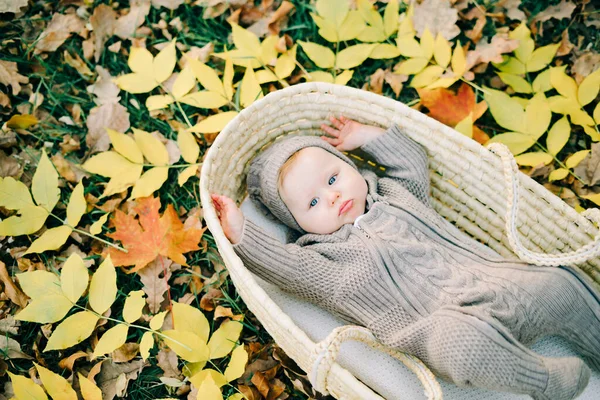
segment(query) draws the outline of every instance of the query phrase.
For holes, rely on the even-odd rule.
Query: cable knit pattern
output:
[[[472,385],[497,390],[525,393],[540,399],[571,399],[583,390],[589,379],[589,368],[578,358],[557,359],[542,357],[525,347],[546,334],[559,334],[573,342],[592,366],[600,364],[600,296],[583,272],[574,267],[541,267],[502,257],[493,250],[471,238],[435,212],[429,201],[429,175],[425,150],[401,132],[397,126],[393,126],[383,134],[361,147],[380,165],[385,166],[385,177],[378,177],[372,171],[360,170],[368,185],[367,212],[355,221],[328,235],[304,234],[294,243],[282,244],[246,218],[241,241],[232,247],[251,271],[284,289],[321,306],[348,322],[368,327],[382,343],[419,357],[436,375],[460,385]]]

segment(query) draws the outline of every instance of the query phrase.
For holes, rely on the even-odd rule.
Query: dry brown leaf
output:
[[[168,349],[161,349],[157,355],[157,363],[160,368],[164,371],[163,377],[170,377],[180,379],[183,377],[180,370],[178,368],[178,358],[176,353]]]
[[[16,132],[12,130],[0,130],[0,148],[9,148],[17,145],[16,137]]]
[[[86,63],[75,53],[73,57],[66,49],[63,54],[66,63],[72,67],[80,73],[84,77],[90,79],[94,74],[88,67]]]
[[[22,352],[21,349],[20,344],[15,340],[6,336],[5,334],[0,337],[0,349],[3,351],[0,351],[0,359],[11,359],[20,358],[31,359],[34,358]]]
[[[215,320],[219,318],[226,317],[232,317],[234,316],[232,312],[231,308],[222,307],[220,305],[216,307],[213,318]]]
[[[541,12],[536,15],[531,22],[532,24],[538,22],[543,22],[548,20],[554,18],[559,20],[565,18],[570,18],[576,6],[573,1],[563,0],[559,4],[550,6]]]
[[[465,35],[471,39],[475,44],[478,43],[482,36],[482,31],[486,24],[486,20],[485,16],[480,16],[477,20],[474,26],[471,30],[465,32]]]
[[[61,149],[61,153],[63,154],[67,154],[69,153],[80,149],[80,142],[79,137],[75,136],[76,137],[72,137],[72,136],[68,134],[64,136],[63,135],[63,140],[59,145]]]
[[[98,62],[104,48],[104,44],[114,33],[116,25],[116,21],[117,15],[113,8],[104,4],[101,4],[95,8],[93,14],[90,18],[90,22],[93,28],[94,42],[95,46],[94,55],[95,61]]]
[[[270,389],[268,380],[267,380],[262,372],[258,371],[253,374],[251,381],[256,387],[262,396],[267,397]]]
[[[206,63],[211,55],[214,51],[214,43],[210,42],[201,48],[196,46],[192,46],[189,51],[183,54],[179,61],[179,65],[181,69],[185,68],[188,59],[192,59],[202,61],[200,62]]]
[[[9,107],[11,104],[10,98],[0,90],[0,106],[3,107]]]
[[[64,158],[61,153],[56,153],[50,157],[59,174],[62,177],[68,181],[76,183],[79,181],[77,175],[72,167],[74,166],[72,163]]]
[[[16,286],[6,268],[6,265],[0,260],[0,279],[4,286],[4,292],[12,302],[18,305],[23,308],[27,305],[28,297]]]
[[[66,39],[70,37],[72,33],[80,33],[84,28],[84,21],[74,14],[70,14],[66,15],[58,13],[55,13],[47,27],[41,34],[35,46],[35,53],[46,52],[51,52],[56,50],[59,46],[63,44]]]
[[[107,127],[120,132],[124,132],[128,130],[130,126],[129,117],[129,113],[125,107],[118,103],[106,103],[99,107],[95,107],[91,109],[88,117],[86,123],[88,130],[86,137],[86,143],[88,147],[94,151],[107,151],[110,145],[110,139],[106,131]]]
[[[126,388],[129,381],[136,378],[138,374],[145,365],[144,361],[140,360],[133,361],[129,363],[123,363],[117,364],[108,358],[103,364],[100,372],[96,380],[97,386],[102,390],[103,396],[103,400],[112,400],[116,395],[121,396]]]
[[[212,311],[215,309],[216,305],[214,300],[218,298],[224,298],[222,291],[217,289],[211,288],[201,299],[200,306],[203,310],[208,311]]]
[[[286,390],[286,386],[280,379],[274,378],[269,381],[270,387],[269,394],[268,392],[267,400],[277,400],[275,399],[281,400],[286,399],[289,395],[282,393]]]
[[[98,74],[98,78],[94,84],[88,86],[86,90],[96,96],[95,103],[101,105],[111,103],[116,103],[121,99],[118,95],[120,91],[119,87],[112,81],[113,77],[111,76],[109,71],[98,65],[97,65],[95,69]]]
[[[508,39],[504,33],[497,33],[488,44],[487,39],[486,39],[479,42],[473,51],[467,51],[466,62],[466,69],[469,70],[474,66],[481,63],[498,62],[502,62],[502,54],[511,52],[519,46],[519,40]]]
[[[521,4],[521,0],[504,0],[506,1],[501,1],[496,4],[494,11],[500,11],[497,9],[504,8],[506,11],[506,15],[511,19],[522,21],[526,19],[526,16],[524,12],[518,8]]]
[[[147,295],[146,301],[149,306],[150,312],[154,314],[161,310],[161,304],[164,300],[164,294],[168,289],[169,287],[167,283],[171,275],[171,267],[172,261],[166,257],[160,256],[151,262],[144,268],[138,271],[139,278],[144,285],[142,289]],[[163,275],[166,269],[166,277]]]
[[[572,51],[575,46],[574,44],[570,42],[569,38],[568,29],[565,29],[562,34],[562,37],[561,44],[557,51],[556,56],[563,56],[568,54]]]
[[[112,52],[117,53],[120,51],[122,43],[121,41],[118,41],[112,44],[113,45],[108,46],[108,50]]]
[[[600,182],[600,143],[591,143],[591,152],[573,169],[574,173],[578,176],[589,186],[597,186]]]
[[[19,13],[21,8],[22,8],[28,5],[28,1],[26,0],[14,0],[10,1],[4,1],[0,3],[0,13],[10,12],[13,13]]]
[[[596,70],[600,68],[600,54],[593,51],[586,51],[577,58],[574,63],[571,69],[574,72],[576,81],[579,85],[583,79]]]
[[[180,5],[184,3],[184,0],[152,0],[152,6],[156,8],[164,7],[169,9],[172,10],[176,10]]]
[[[1,83],[7,86],[10,85],[12,88],[12,92],[15,97],[21,90],[20,84],[29,82],[28,78],[18,73],[17,64],[18,63],[14,62],[0,60],[0,83]]]
[[[252,386],[252,387],[244,385],[238,385],[238,388],[247,400],[261,400],[262,398],[260,393],[257,389],[257,388]]]
[[[378,68],[369,78],[369,82],[364,85],[363,90],[367,90],[374,93],[378,94],[382,94],[383,90],[383,85],[385,73],[384,69]]]
[[[87,39],[82,42],[82,46],[83,54],[85,59],[89,60],[93,57],[94,53],[94,34]]]
[[[82,351],[78,351],[68,357],[61,359],[58,364],[60,368],[67,369],[71,371],[73,371],[74,364],[78,359],[83,357],[87,357],[87,353],[86,353]]]
[[[20,177],[23,172],[21,167],[15,158],[7,156],[4,151],[0,150],[0,177],[12,177],[16,179]]]
[[[416,36],[420,38],[427,26],[435,38],[438,32],[448,40],[452,39],[460,33],[460,29],[456,25],[458,18],[458,13],[456,9],[452,8],[448,0],[425,0],[420,4],[414,7],[413,25],[416,32]]]
[[[114,363],[121,363],[130,361],[135,358],[139,351],[139,344],[135,343],[125,343],[117,349],[112,352],[110,356]]]
[[[136,29],[142,25],[145,21],[145,17],[149,14],[150,6],[150,0],[132,0],[130,3],[130,8],[129,13],[118,18],[115,25],[114,34],[118,36],[122,39],[127,39],[134,36]]]
[[[89,256],[88,255],[81,251],[76,245],[72,244],[70,246],[60,253],[60,256],[64,258],[66,260],[71,254],[75,253],[81,257],[86,268],[90,268],[94,264],[94,260],[92,259],[85,259]],[[59,265],[62,267],[63,264]]]
[[[11,315],[4,315],[0,320],[0,334],[7,334],[16,335],[18,334],[18,330],[21,324],[21,322],[17,320]]]

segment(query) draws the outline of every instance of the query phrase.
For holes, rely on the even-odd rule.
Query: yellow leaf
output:
[[[198,389],[196,400],[222,400],[223,397],[219,388],[213,379],[211,375],[207,375],[206,379],[202,383]]]
[[[412,78],[410,85],[411,87],[420,88],[428,85],[435,81],[444,71],[443,67],[436,65],[430,65]]]
[[[441,88],[447,88],[449,87],[459,79],[457,78],[441,78],[436,81],[426,86],[425,89],[432,90],[430,89]]]
[[[498,124],[507,129],[514,131],[520,131],[525,129],[525,112],[520,104],[503,92],[487,88],[485,88],[484,97],[489,106],[490,111]]]
[[[116,279],[116,272],[109,255],[101,264],[93,275],[91,281],[89,291],[89,303],[93,310],[102,315],[113,303],[115,301],[117,292]]]
[[[82,396],[83,396],[84,400],[102,400],[102,393],[100,389],[89,379],[85,377],[80,373],[78,371],[78,378]]]
[[[250,56],[254,58],[257,63],[260,58],[261,60],[262,51],[259,39],[254,33],[241,27],[235,23],[230,23],[232,27],[232,38],[235,45],[237,49],[242,51],[246,53]]]
[[[26,129],[33,125],[37,124],[39,121],[35,116],[27,114],[22,115],[13,115],[6,123],[8,128],[15,129]]]
[[[550,79],[550,68],[537,75],[532,84],[532,88],[534,93],[540,92],[544,92],[548,91],[552,89],[552,85]]]
[[[226,60],[224,73],[223,74],[223,87],[226,98],[231,101],[233,97],[233,75],[234,77],[233,63],[231,59],[227,58]]]
[[[210,55],[218,57],[225,59],[230,58],[233,64],[238,65],[245,68],[249,62],[253,68],[259,68],[262,66],[258,59],[253,55],[243,50],[237,49],[233,49],[235,50],[230,50],[225,53],[214,53]]]
[[[215,383],[219,388],[227,384],[228,382],[223,374],[213,369],[208,368],[202,370],[195,374],[190,377],[189,380],[195,387],[200,387],[203,381],[210,375]]]
[[[33,242],[24,254],[25,255],[33,253],[41,253],[47,250],[55,250],[61,247],[67,240],[72,231],[72,228],[66,225],[63,225],[58,227],[49,229],[44,232],[40,237]]]
[[[175,98],[179,99],[191,90],[195,86],[196,80],[194,73],[191,68],[188,64],[180,73],[175,81],[173,85],[173,89],[172,93]]]
[[[423,51],[420,45],[414,37],[403,37],[399,36],[396,40],[397,46],[399,49],[401,55],[408,58],[412,58],[416,57],[419,58],[423,58]]]
[[[278,81],[278,78],[271,70],[267,69],[261,69],[263,70],[255,71],[256,78],[259,84],[261,84],[269,82]]]
[[[204,87],[209,91],[224,95],[225,93],[222,83],[217,74],[214,70],[203,63],[197,60],[193,59],[188,59],[188,64],[196,78],[200,83]]]
[[[358,37],[367,27],[358,10],[350,10],[347,16],[339,27],[337,31],[337,36],[339,41],[346,41],[354,39]]]
[[[202,371],[205,366],[207,362],[208,361],[201,361],[203,362],[190,363],[186,363],[185,365],[182,369],[183,375],[189,378],[197,374]]]
[[[525,134],[516,132],[509,132],[507,133],[500,134],[491,138],[487,143],[499,142],[505,144],[509,148],[513,155],[519,154],[530,148],[536,142],[535,138],[530,135]]]
[[[565,178],[569,173],[568,169],[562,168],[560,168],[553,171],[549,174],[548,180],[552,182],[553,181],[561,180]]]
[[[208,343],[208,347],[210,350],[210,359],[214,359],[224,357],[232,350],[240,336],[243,326],[239,321],[224,321],[219,328],[212,335]]]
[[[298,42],[304,51],[307,55],[318,67],[323,68],[333,68],[335,61],[335,55],[332,50],[324,46],[315,43],[298,40]]]
[[[553,44],[541,47],[535,50],[529,59],[526,63],[526,68],[528,72],[535,72],[541,70],[547,66],[551,62],[560,46],[560,43],[556,44]]]
[[[370,55],[369,58],[376,59],[386,59],[395,58],[400,56],[400,52],[397,46],[385,43],[377,43]]]
[[[84,292],[88,285],[89,279],[88,271],[84,264],[83,259],[76,253],[72,253],[63,266],[61,272],[61,287],[64,294],[72,303],[76,303]]]
[[[522,132],[532,135],[537,139],[545,133],[549,126],[551,119],[551,112],[550,107],[543,93],[539,92],[529,102],[525,109],[526,117],[526,128]]]
[[[157,314],[152,317],[149,323],[150,328],[154,330],[158,330],[162,327],[167,311],[164,311]]]
[[[72,227],[76,227],[86,210],[87,204],[84,197],[84,190],[81,180],[76,186],[71,195],[69,202],[67,206],[67,221]]]
[[[422,51],[422,56],[428,60],[430,60],[433,55],[434,51],[434,38],[429,29],[426,27],[421,37],[420,44]]]
[[[340,26],[345,19],[348,13],[349,9],[349,5],[348,0],[317,0],[315,5],[317,11],[319,15],[328,20],[336,26]]]
[[[52,323],[61,320],[73,306],[73,303],[61,293],[58,295],[51,294],[35,299],[25,308],[15,315],[15,319],[23,321],[27,321],[41,323]]]
[[[337,75],[333,83],[340,85],[344,85],[352,78],[353,74],[354,71],[350,70],[346,70],[339,74]]]
[[[228,400],[244,400],[246,399],[243,394],[239,393],[235,393],[233,394],[226,399]],[[87,400],[86,398],[85,400]]]
[[[584,126],[584,131],[586,125],[592,127],[590,126],[594,125],[594,121],[590,115],[582,109],[573,107],[575,108],[570,109],[571,122],[578,125]]]
[[[203,120],[192,128],[188,129],[189,132],[208,133],[220,132],[227,124],[231,120],[238,114],[236,111],[228,111],[213,115]]]
[[[104,191],[100,198],[103,198],[110,195],[124,191],[138,181],[143,169],[142,165],[130,163],[129,163],[127,167],[119,171],[119,174],[111,178],[111,179],[106,186]]]
[[[25,294],[34,300],[49,295],[62,295],[61,285],[58,277],[49,271],[37,270],[18,274],[17,276],[20,285]]]
[[[279,39],[278,35],[270,35],[262,41],[261,46],[261,50],[260,59],[264,65],[273,65],[273,63],[277,58],[278,52],[277,54],[276,46]]]
[[[386,37],[384,33],[382,28],[378,28],[369,26],[367,26],[361,30],[359,34],[356,37],[356,39],[362,42],[380,42],[385,41]]]
[[[123,310],[123,319],[127,322],[132,323],[136,321],[140,318],[142,314],[142,310],[145,304],[144,294],[143,290],[138,290],[129,292],[128,297],[126,298]]]
[[[178,132],[177,141],[178,146],[182,154],[184,160],[189,163],[195,163],[199,156],[199,147],[193,135],[187,131],[183,130]]]
[[[180,99],[180,102],[196,107],[201,108],[209,108],[209,109],[222,107],[224,105],[228,104],[227,98],[222,94],[210,91],[200,91],[185,96]]]
[[[232,353],[230,362],[225,370],[224,374],[225,378],[228,382],[232,381],[242,376],[245,370],[245,367],[248,360],[248,355],[245,350],[243,344],[235,348]]]
[[[581,83],[578,89],[578,97],[580,105],[584,106],[588,104],[595,99],[597,95],[600,88],[600,70],[596,70],[585,78]]]
[[[357,66],[361,64],[368,58],[372,51],[377,45],[373,44],[357,44],[359,45],[350,46],[338,53],[336,60],[335,67],[339,69],[349,69]]]
[[[90,226],[90,233],[94,235],[96,235],[102,232],[102,227],[107,220],[109,215],[109,213],[105,213],[107,214],[102,215],[99,219]]]
[[[39,163],[32,179],[32,184],[31,189],[33,197],[37,204],[50,212],[54,208],[60,197],[60,192],[58,186],[58,174],[43,149]]]
[[[173,98],[169,95],[152,95],[154,96],[149,96],[146,100],[145,104],[149,111],[151,111],[165,108],[166,107],[174,102]]]
[[[168,177],[169,167],[154,167],[147,171],[138,179],[133,188],[130,199],[149,196],[156,191],[159,190]]]
[[[106,151],[108,152],[103,152],[94,156],[85,162],[82,166],[86,171],[106,177],[113,177],[121,175],[122,171],[130,168],[135,165],[119,154],[113,151]]]
[[[528,29],[526,35],[524,34],[519,37],[515,37],[510,35],[520,28],[518,28],[508,36],[512,39],[519,39],[520,43],[518,48],[514,52],[517,59],[523,63],[526,64],[531,57],[535,46],[535,42],[531,39],[529,30]]]
[[[94,350],[92,357],[94,359],[100,356],[111,352],[115,350],[121,346],[125,343],[127,338],[128,326],[125,324],[120,323],[105,332],[98,342]]]
[[[499,69],[500,71],[516,75],[522,75],[526,73],[526,69],[524,64],[517,59],[512,57],[505,56],[505,60],[501,63],[492,63],[495,67]]]
[[[519,76],[507,73],[499,72],[498,75],[502,80],[505,83],[511,87],[515,92],[520,93],[531,93],[532,89],[531,85],[523,78]]]
[[[591,201],[597,205],[600,205],[600,193],[595,193],[597,194],[587,195],[582,195],[581,197],[583,198]]]
[[[154,89],[158,84],[151,76],[143,75],[136,73],[122,75],[115,79],[115,83],[120,89],[133,94],[146,93]]]
[[[135,142],[145,158],[153,165],[160,166],[168,165],[169,159],[167,150],[163,143],[149,133],[139,129],[133,128]]]
[[[590,150],[582,150],[573,154],[566,159],[565,164],[568,168],[573,168],[577,166],[590,152]]]
[[[161,83],[168,79],[171,75],[174,69],[176,62],[176,51],[175,40],[172,40],[169,44],[159,52],[153,61],[153,76],[157,83]]]
[[[451,57],[452,52],[451,47],[447,40],[438,32],[434,43],[433,54],[435,60],[437,64],[441,67],[445,69],[448,65],[450,63]]]
[[[455,130],[470,138],[474,137],[473,136],[473,127],[472,112],[468,115],[455,126]]]
[[[596,106],[593,112],[593,118],[595,121],[596,125],[600,124],[600,101]]]
[[[151,53],[146,49],[142,47],[132,47],[130,50],[130,54],[128,60],[128,65],[133,72],[150,77],[153,75],[153,57]]]
[[[43,352],[54,350],[65,349],[79,343],[89,337],[93,331],[99,318],[93,313],[89,311],[82,311],[70,316],[57,326],[48,340],[46,347]]]
[[[131,137],[122,133],[115,131],[111,129],[107,129],[107,132],[110,138],[112,144],[115,150],[121,155],[133,163],[138,164],[143,164],[143,156],[135,140]]]
[[[8,374],[11,380],[13,389],[15,395],[17,400],[48,400],[48,398],[41,387],[35,383],[30,379],[22,376],[16,375],[8,371]]]
[[[547,165],[553,161],[552,155],[542,152],[531,152],[522,154],[515,157],[515,161],[522,166],[530,166],[534,167],[542,164]]]
[[[241,90],[240,103],[244,108],[249,106],[255,101],[263,97],[262,89],[259,84],[254,73],[253,69],[249,66],[247,66],[244,76],[242,80],[240,90]]]
[[[195,175],[198,169],[198,165],[193,165],[186,168],[178,174],[178,182],[179,186],[183,186],[188,180],[191,177]]]
[[[371,3],[367,0],[356,0],[357,8],[364,21],[373,27],[380,28],[378,29],[383,29],[383,20],[379,13],[375,9]]]
[[[20,216],[12,216],[1,221],[0,222],[0,235],[5,236],[16,236],[35,233],[37,231],[42,227],[49,214],[47,210],[38,206],[26,206],[19,210]]]
[[[429,62],[429,60],[424,58],[412,58],[405,61],[401,62],[398,66],[394,71],[394,73],[399,74],[410,75],[417,74],[425,68]]]
[[[559,152],[569,140],[571,129],[568,119],[565,116],[555,123],[550,130],[548,134],[547,141],[547,146],[549,153],[556,156]]]
[[[77,395],[66,379],[55,373],[34,362],[34,364],[44,387],[53,400],[77,400]]]
[[[174,328],[178,331],[186,331],[194,333],[205,343],[207,342],[210,331],[210,325],[204,314],[197,308],[182,303],[174,302],[172,306],[172,310],[174,319]]]
[[[463,50],[459,41],[458,40],[452,56],[451,61],[452,70],[455,75],[460,77],[465,73],[466,69],[466,58]]]
[[[390,0],[387,4],[384,14],[383,20],[384,22],[384,29],[385,37],[388,37],[398,30],[399,20],[399,5],[398,0]]]
[[[552,85],[559,93],[567,98],[571,101],[577,103],[577,85],[574,79],[565,74],[566,65],[561,67],[556,67],[550,68],[550,80]]]
[[[334,79],[332,75],[330,73],[323,71],[311,71],[313,72],[309,72],[310,76],[306,76],[307,81],[316,82],[321,82],[334,83]]]
[[[275,69],[275,73],[280,79],[284,79],[290,76],[294,70],[296,65],[296,53],[297,45],[295,44],[292,48],[278,58],[276,62]]]
[[[152,348],[153,348],[154,344],[154,340],[152,332],[145,332],[142,337],[139,347],[140,355],[144,361],[148,358],[150,354],[149,353]]]
[[[195,362],[204,361],[209,359],[209,350],[205,342],[200,339],[196,334],[186,331],[168,330],[162,332],[165,343],[183,359],[190,362]]]
[[[12,210],[17,210],[29,206],[34,206],[34,204],[29,191],[26,185],[19,181],[18,181],[11,177],[7,177],[0,181],[0,206]]]

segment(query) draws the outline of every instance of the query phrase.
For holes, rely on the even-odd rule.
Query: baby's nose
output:
[[[337,200],[340,196],[340,193],[337,191],[332,191],[331,193],[330,191],[329,197],[330,201],[329,201],[331,205],[334,205]]]

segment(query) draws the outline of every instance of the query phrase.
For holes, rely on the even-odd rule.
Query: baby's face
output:
[[[297,159],[291,166],[282,183],[280,190],[280,195],[297,222],[307,233],[328,234],[336,231],[344,224],[353,223],[356,218],[365,212],[366,200],[368,188],[366,182],[359,172],[338,157],[319,147],[306,147],[300,151]],[[340,215],[340,208],[347,200],[351,200],[349,206]]]

